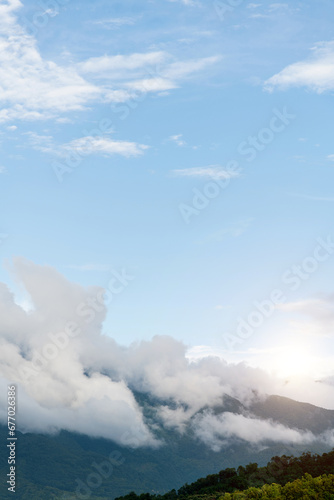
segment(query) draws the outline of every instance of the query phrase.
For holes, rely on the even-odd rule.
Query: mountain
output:
[[[70,498],[111,499],[132,492],[162,493],[194,481],[199,477],[215,473],[225,468],[256,462],[263,466],[274,456],[285,454],[297,456],[306,451],[321,453],[331,450],[332,446],[323,439],[322,433],[331,431],[334,427],[334,411],[276,396],[262,398],[255,396],[249,405],[225,395],[220,405],[210,408],[201,408],[188,423],[182,434],[175,429],[162,424],[157,415],[157,409],[162,403],[172,409],[177,407],[175,402],[157,400],[146,394],[136,392],[135,396],[149,424],[163,444],[158,449],[144,448],[130,449],[105,439],[96,439],[85,435],[63,431],[53,435],[47,435],[17,432],[17,499],[35,499]],[[291,442],[282,442],[279,436],[257,442],[230,433],[216,448],[203,440],[197,432],[196,422],[201,422],[202,428],[208,416],[223,420],[231,416],[240,420],[242,426],[251,421],[273,429],[273,433],[286,430],[293,433]],[[0,469],[2,479],[8,474],[7,451],[3,445],[0,455]],[[12,498],[3,479],[0,486],[0,499]],[[8,433],[6,427],[0,426],[0,441],[5,444]],[[302,436],[305,431],[305,443],[294,437]],[[309,440],[310,432],[316,435],[315,439]],[[200,431],[212,431],[209,426]]]
[[[287,398],[276,396],[270,396],[263,400],[257,400],[252,403],[250,408],[253,414],[265,419],[270,418],[291,428],[299,428],[305,430],[309,430],[314,433],[318,434],[334,427],[334,411],[325,409],[306,403],[301,403]]]

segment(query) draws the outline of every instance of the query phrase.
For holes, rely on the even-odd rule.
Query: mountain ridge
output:
[[[114,465],[112,475],[103,479],[102,483],[96,490],[91,488],[90,498],[113,498],[124,495],[133,490],[137,493],[152,492],[163,493],[204,476],[228,467],[235,467],[256,461],[260,466],[268,462],[273,456],[288,455],[299,455],[303,452],[323,453],[330,450],[331,446],[320,440],[310,443],[285,443],[266,440],[261,443],[247,441],[232,436],[219,451],[214,451],[197,437],[192,426],[188,426],[182,434],[171,428],[164,428],[157,417],[160,400],[152,400],[144,393],[137,393],[136,398],[139,402],[146,420],[155,428],[156,435],[164,443],[157,449],[147,447],[132,449],[103,438],[96,438],[63,430],[53,435],[26,433],[18,432],[17,463],[18,473],[17,492],[16,496],[19,500],[33,497],[25,496],[27,491],[35,490],[33,498],[47,500],[53,497],[43,495],[44,488],[53,488],[68,494],[83,484],[87,486],[87,479],[96,469],[93,464],[103,464],[113,452],[121,458],[122,463]],[[239,417],[244,413],[256,412],[256,417],[264,422],[274,421],[282,425],[285,421],[290,423],[289,429],[295,428],[304,431],[317,428],[317,435],[334,427],[334,410],[328,410],[278,396],[269,396],[265,398],[254,398],[253,402],[247,406],[235,398],[226,395],[222,400],[222,406],[200,408],[201,416],[209,411],[215,412],[222,419],[232,414]],[[0,468],[2,478],[7,472],[7,462],[6,453],[3,447],[0,456]],[[6,426],[0,426],[0,434],[4,443],[7,436]],[[0,490],[1,498],[11,498],[2,485]]]

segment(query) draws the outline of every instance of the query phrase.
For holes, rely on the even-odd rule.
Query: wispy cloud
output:
[[[286,3],[273,3],[269,5],[269,10],[271,11],[275,11],[283,9],[283,10],[287,10],[289,9],[289,5]]]
[[[105,272],[110,271],[110,266],[96,263],[86,263],[88,264],[76,265],[71,265],[67,266],[68,268],[81,271],[90,271]]]
[[[281,89],[286,89],[292,87],[306,87],[319,93],[332,90],[334,89],[334,41],[328,42],[318,42],[312,49],[312,55],[306,60],[294,63],[288,66],[278,73],[265,81],[264,85],[265,89],[271,91],[276,88]]]
[[[74,150],[83,155],[86,155],[99,153],[108,156],[116,154],[127,157],[136,156],[141,155],[150,146],[127,141],[117,141],[104,137],[99,138],[87,136],[72,141],[62,146],[62,150]]]
[[[109,29],[117,29],[121,27],[122,26],[126,25],[130,26],[135,24],[136,20],[135,18],[131,17],[122,17],[118,18],[112,18],[99,20],[92,23],[103,27]]]
[[[205,69],[209,66],[214,65],[218,63],[222,60],[222,56],[218,55],[213,56],[185,61],[177,61],[172,63],[168,65],[163,69],[161,74],[164,78],[176,80],[181,80],[184,78],[188,77],[194,73]]]
[[[255,19],[265,19],[271,17],[267,14],[259,13],[256,13],[252,14],[248,17]]]
[[[148,78],[134,81],[126,83],[125,86],[129,89],[133,91],[138,91],[143,93],[156,92],[161,92],[174,89],[178,87],[176,83],[171,80],[165,78],[159,77],[154,77],[152,78]],[[132,92],[129,92],[130,97]]]
[[[54,141],[53,137],[49,135],[43,135],[30,131],[23,134],[28,137],[28,144],[34,149],[38,151],[40,151],[44,153],[54,153],[56,148],[55,149]]]
[[[87,136],[75,139],[67,143],[57,145],[51,136],[40,135],[33,132],[29,132],[25,134],[28,136],[29,140],[28,144],[35,150],[48,154],[52,154],[56,156],[63,157],[74,151],[78,153],[81,156],[88,156],[94,154],[100,154],[104,156],[119,155],[126,157],[132,157],[142,155],[150,146],[133,142],[121,140],[114,140],[106,136],[97,137]]]
[[[215,166],[199,167],[190,168],[182,169],[178,169],[172,170],[172,175],[180,177],[197,177],[202,178],[223,179],[227,179],[240,176],[238,172],[225,169],[222,167],[213,165]]]
[[[330,196],[320,196],[307,194],[299,193],[288,193],[289,197],[290,196],[296,197],[312,201],[332,202],[334,202],[334,197]]]
[[[104,56],[91,58],[77,65],[78,69],[83,73],[90,73],[99,77],[104,76],[113,79],[121,79],[128,78],[132,75],[125,72],[129,71],[136,70],[148,67],[165,61],[170,57],[168,53],[161,51],[154,51],[156,52],[142,53],[136,53],[128,55]]]
[[[180,147],[182,147],[186,145],[187,143],[182,139],[183,135],[183,134],[177,134],[169,137],[169,140],[175,143]]]
[[[301,331],[305,334],[307,333],[312,335],[333,337],[334,319],[334,294],[324,294],[319,297],[282,304],[280,304],[277,308],[287,312],[298,314],[299,319],[293,322],[294,328]],[[300,319],[300,316],[308,318],[307,321]]]
[[[75,111],[84,111],[91,104],[101,102],[124,102],[132,97],[131,90],[142,90],[146,92],[158,92],[177,88],[182,80],[218,61],[217,56],[187,61],[180,61],[168,53],[160,51],[122,55],[107,55],[92,58],[73,65],[63,65],[44,59],[39,51],[35,38],[27,33],[18,23],[15,12],[23,6],[19,0],[11,0],[8,4],[0,6],[1,23],[0,34],[0,80],[1,84],[0,101],[2,108],[0,112],[0,123],[15,120],[24,120],[31,121],[64,118],[64,114]],[[118,24],[122,22],[131,23],[130,18],[109,19],[110,23]]]
[[[292,11],[288,4],[284,3],[273,3],[266,7],[263,12],[259,12],[261,6],[262,8],[262,4],[251,3],[247,5],[247,9],[251,9],[252,13],[248,16],[251,18],[260,19],[272,18],[280,13],[285,14]]]
[[[200,5],[200,2],[196,0],[167,0],[170,2],[178,2],[183,4],[187,6],[196,6]]]
[[[106,90],[105,95],[106,99],[114,100],[114,96],[119,101],[122,96],[124,101],[131,97],[131,91],[152,92],[160,92],[177,88],[184,80],[212,65],[220,62],[221,56],[214,56],[183,61],[175,61],[172,55],[167,52],[161,51],[155,51],[147,53],[137,53],[128,55],[106,56],[91,58],[77,65],[79,72],[88,75],[92,78],[97,79],[102,79],[113,82],[113,86],[117,84],[118,88],[111,90]],[[119,94],[114,95],[115,92]]]
[[[239,220],[229,224],[228,227],[224,228],[213,233],[209,235],[208,240],[221,241],[227,236],[231,236],[235,238],[239,237],[246,232],[253,222],[255,218],[248,218]]]

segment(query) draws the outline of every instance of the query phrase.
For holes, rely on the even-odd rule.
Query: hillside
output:
[[[148,493],[137,495],[133,492],[116,500],[205,500],[237,498],[268,498],[269,494],[292,491],[290,486],[284,487],[289,483],[300,480],[297,490],[306,480],[306,487],[317,485],[322,488],[322,480],[312,482],[311,478],[316,478],[325,474],[334,476],[334,450],[321,455],[308,453],[304,453],[299,457],[288,456],[274,457],[263,467],[259,467],[257,463],[250,463],[245,466],[240,465],[237,469],[229,468],[222,470],[217,474],[211,474],[204,478],[199,479],[191,484],[186,484],[176,491],[175,489],[163,495],[150,494]],[[237,494],[229,496],[229,492],[244,491],[246,496],[237,496]],[[325,480],[326,486],[332,482]],[[256,496],[256,490],[260,496]],[[285,498],[279,496],[274,498]]]
[[[222,500],[241,500],[254,499],[263,500],[277,498],[275,499],[288,500],[312,498],[319,500],[334,500],[334,475],[324,475],[314,478],[307,474],[300,479],[288,483],[282,487],[278,484],[266,485],[261,488],[255,488],[251,487],[243,492],[229,493],[224,494],[219,498]]]
[[[65,493],[69,495],[61,498],[71,498],[71,492],[89,490],[90,498],[111,499],[134,491],[139,494],[145,492],[162,494],[173,489],[179,489],[186,483],[192,483],[198,478],[229,468],[241,466],[256,462],[260,466],[265,465],[273,456],[286,455],[298,455],[309,450],[314,453],[330,452],[331,447],[321,440],[310,443],[283,444],[278,441],[268,441],[258,445],[239,438],[231,438],[219,451],[215,451],[197,438],[192,429],[188,427],[183,434],[163,426],[156,417],[155,407],[159,404],[144,394],[135,395],[148,421],[155,426],[156,436],[164,443],[159,449],[143,448],[134,449],[123,447],[105,439],[97,439],[80,434],[63,431],[54,435],[47,435],[27,433],[18,433],[17,461],[17,488],[16,499],[50,499],[54,493],[56,498]],[[222,401],[222,405],[213,409],[216,414],[221,415],[229,414],[240,415],[252,412],[265,422],[269,420],[285,424],[288,417],[290,427],[323,432],[334,426],[334,412],[279,397],[271,397],[253,402],[252,409],[244,407],[237,399],[226,397]],[[87,487],[87,480],[100,464],[107,460],[113,466],[98,486]],[[5,477],[7,470],[6,450],[2,448],[0,456],[1,477]],[[10,498],[2,481],[0,488],[0,495],[2,499]],[[0,437],[4,443],[8,432],[5,427],[0,427]],[[201,412],[208,411],[204,407]]]

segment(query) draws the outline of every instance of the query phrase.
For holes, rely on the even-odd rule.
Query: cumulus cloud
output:
[[[271,91],[276,88],[281,89],[286,89],[292,87],[306,87],[319,93],[334,90],[334,41],[328,42],[320,42],[313,47],[311,57],[305,60],[289,65],[281,71],[267,80],[264,85],[266,89]]]
[[[89,435],[104,437],[129,446],[157,446],[161,444],[154,434],[157,425],[175,429],[181,432],[190,427],[198,438],[214,448],[214,436],[218,435],[220,443],[235,437],[251,442],[269,439],[271,427],[275,430],[277,440],[296,442],[311,439],[308,433],[286,429],[276,424],[259,422],[247,414],[239,417],[231,414],[215,415],[202,409],[222,407],[227,396],[237,399],[245,410],[254,398],[254,394],[271,394],[276,382],[262,370],[251,368],[244,363],[232,364],[213,356],[191,361],[187,356],[187,345],[166,336],[156,336],[150,341],[137,342],[125,348],[103,333],[103,324],[106,314],[106,305],[129,286],[134,278],[125,271],[109,271],[109,282],[105,289],[98,287],[84,287],[70,282],[52,267],[36,265],[22,258],[15,258],[12,264],[17,279],[28,295],[29,308],[23,307],[5,284],[0,284],[0,408],[0,421],[6,422],[5,386],[14,383],[18,384],[20,431],[54,432],[60,429],[75,430]],[[153,427],[144,417],[142,408],[135,399],[136,390],[155,400],[156,421]]]
[[[92,310],[88,305],[93,298],[104,292],[98,287],[84,288],[70,283],[53,269],[49,267],[39,267],[22,259],[15,259],[15,268],[18,278],[29,294],[34,309],[28,313],[16,304],[13,296],[5,285],[0,286],[0,315],[1,319],[0,342],[0,370],[2,383],[19,383],[20,405],[20,423],[22,430],[49,431],[60,429],[76,430],[90,435],[106,437],[119,442],[125,442],[130,429],[133,444],[155,446],[157,442],[144,422],[142,414],[131,391],[123,380],[115,380],[97,371],[92,366],[84,364],[85,353],[98,338],[101,350],[104,343],[101,334],[101,326],[106,312],[102,298]],[[1,420],[5,421],[5,414],[2,410]],[[113,343],[107,347],[112,351]],[[85,313],[89,315],[89,321],[85,317]],[[2,400],[2,409],[6,406]]]

